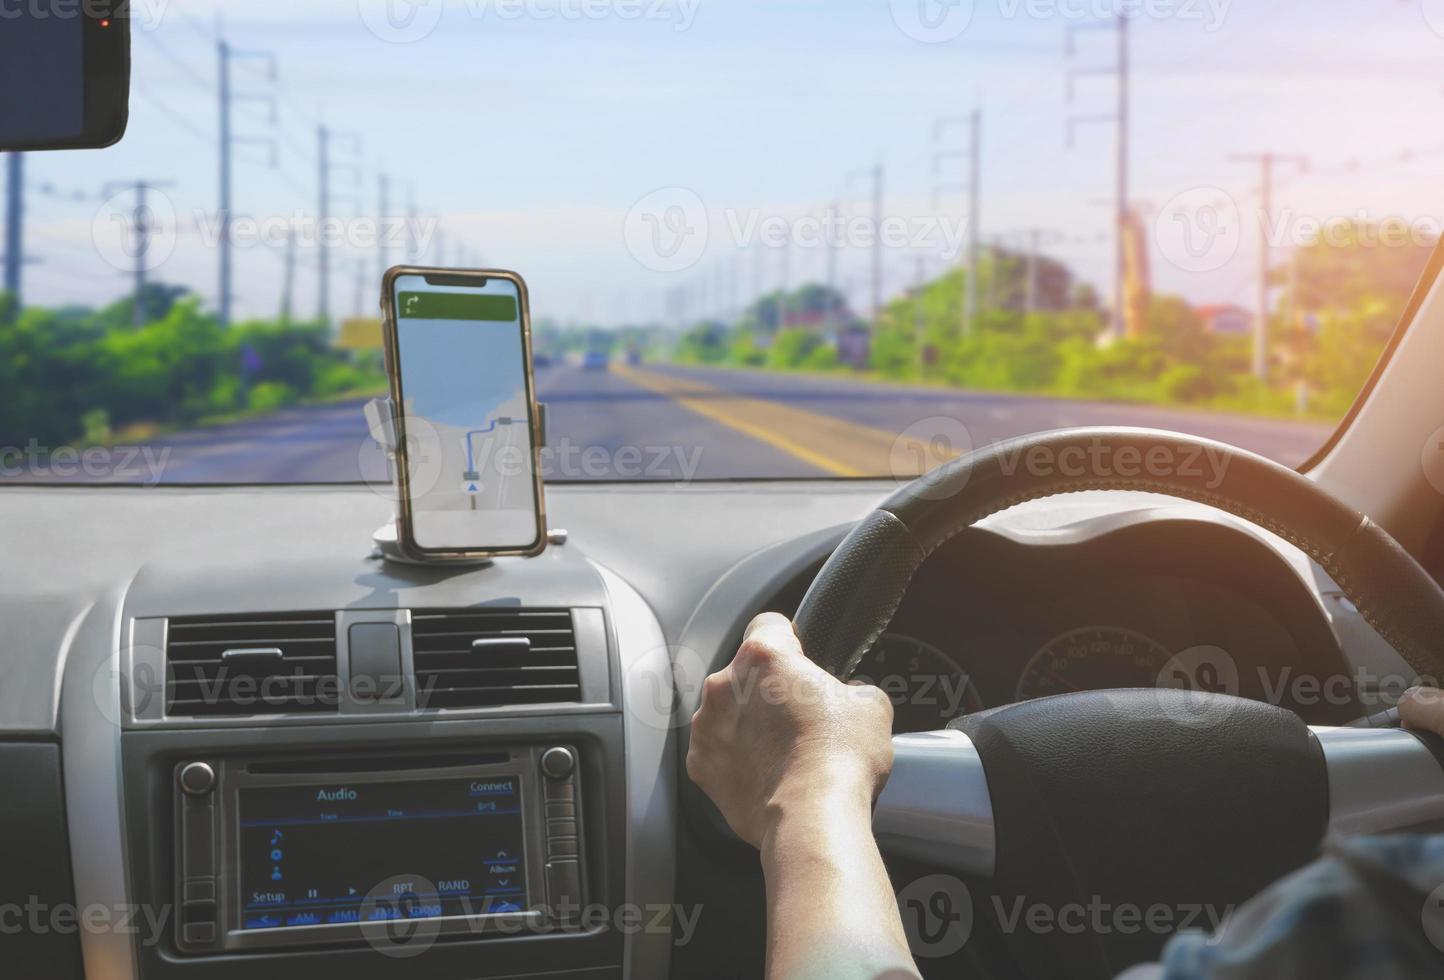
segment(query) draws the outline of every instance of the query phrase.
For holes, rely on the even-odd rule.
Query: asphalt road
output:
[[[586,371],[566,365],[543,369],[538,376],[538,395],[549,407],[549,444],[543,459],[543,474],[551,480],[697,480],[758,477],[901,476],[933,452],[958,452],[1031,431],[1081,425],[1129,424],[1180,430],[1232,443],[1295,466],[1313,453],[1330,434],[1326,425],[1129,405],[944,390],[821,377],[716,369],[615,365],[611,371]],[[360,401],[286,410],[265,418],[173,435],[151,443],[122,472],[120,450],[109,456],[114,473],[71,476],[70,480],[185,483],[387,482],[386,463],[367,431]]]

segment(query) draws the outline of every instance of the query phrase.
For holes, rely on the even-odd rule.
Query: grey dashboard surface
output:
[[[0,523],[7,562],[0,571],[0,616],[9,627],[0,654],[0,736],[56,735],[65,660],[86,616],[117,617],[115,596],[123,596],[129,615],[309,608],[386,608],[426,602],[482,601],[523,595],[557,604],[600,603],[600,582],[585,556],[629,581],[652,605],[669,637],[675,635],[702,595],[726,569],[751,552],[814,528],[838,525],[854,519],[888,491],[887,484],[778,484],[562,486],[548,489],[551,526],[569,529],[570,542],[535,559],[505,559],[491,568],[445,573],[390,566],[371,558],[371,533],[389,519],[391,501],[365,487],[282,487],[165,489],[32,487],[0,489]]]
[[[9,627],[0,655],[0,734],[43,735],[56,733],[60,686],[67,652],[86,616],[118,616],[113,596],[124,595],[128,614],[312,608],[386,608],[436,600],[477,602],[522,595],[562,604],[596,598],[599,583],[588,558],[628,581],[652,607],[669,643],[678,643],[705,598],[750,556],[749,568],[803,564],[825,555],[847,526],[894,489],[890,481],[865,482],[573,485],[548,488],[551,527],[568,529],[570,541],[535,560],[505,559],[492,568],[446,574],[393,568],[371,558],[370,534],[389,518],[389,500],[363,487],[179,489],[15,488],[0,491],[5,550],[13,558],[0,572],[0,611]],[[1054,498],[998,515],[984,523],[1004,533],[1046,535],[1073,522],[1155,507],[1232,521],[1214,511],[1145,494],[1097,493]],[[1273,536],[1255,530],[1323,597],[1335,588],[1299,553]],[[765,584],[748,573],[754,598],[766,594]]]

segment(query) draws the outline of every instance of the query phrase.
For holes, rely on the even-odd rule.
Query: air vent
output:
[[[424,708],[482,707],[579,701],[580,695],[578,664],[571,613],[567,610],[416,610],[411,621],[418,706]]]
[[[172,618],[168,621],[167,648],[167,715],[199,717],[304,712],[336,712],[338,703],[337,657],[334,613],[326,612],[309,613]]]

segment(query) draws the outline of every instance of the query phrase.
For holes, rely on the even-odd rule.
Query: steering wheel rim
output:
[[[1143,491],[1203,503],[1239,516],[1280,536],[1305,552],[1329,574],[1365,619],[1426,682],[1444,678],[1444,590],[1388,532],[1298,472],[1250,452],[1215,441],[1159,430],[1132,428],[1078,428],[1031,434],[962,456],[902,487],[856,525],[814,578],[794,619],[806,655],[840,679],[847,680],[890,622],[915,572],[931,554],[959,533],[988,516],[1024,502],[1062,494],[1101,490]]]
[[[1444,817],[1444,749],[1397,729],[1309,729],[1297,715],[1276,706],[1223,695],[1161,689],[1072,693],[998,708],[957,720],[947,731],[894,737],[894,771],[874,810],[874,831],[883,852],[961,874],[1005,903],[1039,901],[1054,910],[1141,900],[1230,909],[1312,858],[1325,834],[1398,831]],[[1147,491],[1207,504],[1247,519],[1293,543],[1321,565],[1422,679],[1443,676],[1444,592],[1388,533],[1293,470],[1224,444],[1162,431],[1106,428],[1065,430],[1026,436],[963,457],[902,488],[855,526],[815,578],[794,620],[805,653],[844,680],[888,625],[918,567],[953,536],[990,514],[1035,498],[1092,490]],[[1152,933],[1005,933],[1001,938],[1022,975],[1104,977],[1157,956],[1166,937]],[[1174,832],[1179,825],[1190,829],[1189,846],[1179,849]]]

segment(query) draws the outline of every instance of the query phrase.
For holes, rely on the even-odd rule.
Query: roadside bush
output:
[[[816,332],[793,328],[784,330],[777,335],[767,353],[766,362],[769,367],[780,369],[794,369],[802,366],[813,352],[821,347],[822,341]]]
[[[6,395],[0,401],[0,445],[24,445],[29,439],[50,447],[77,441],[88,444],[105,442],[129,428],[153,429],[197,424],[212,417],[264,412],[308,398],[374,389],[385,382],[374,358],[357,358],[331,347],[327,331],[321,324],[284,324],[258,320],[226,329],[192,297],[181,296],[174,287],[152,286],[145,306],[155,317],[138,327],[133,326],[129,299],[100,310],[25,308],[13,322],[0,322],[0,383]]]
[[[281,382],[269,381],[257,385],[250,390],[247,399],[247,406],[252,412],[260,414],[271,412],[294,403],[296,399],[296,392],[289,386]]]

